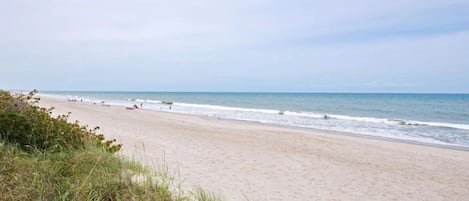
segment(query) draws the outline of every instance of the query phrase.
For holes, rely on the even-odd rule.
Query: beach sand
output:
[[[469,200],[469,152],[442,148],[328,133],[312,130],[290,128],[249,122],[225,120],[207,117],[146,110],[130,110],[117,106],[105,107],[98,104],[74,102],[42,96],[41,106],[48,107],[55,106],[54,115],[72,112],[71,120],[79,120],[81,124],[101,127],[101,131],[107,138],[115,138],[124,145],[122,152],[126,156],[137,159],[148,164],[167,164],[171,173],[182,179],[185,186],[199,186],[205,190],[221,194],[228,201],[248,200],[252,201],[269,200],[301,201],[320,200]]]

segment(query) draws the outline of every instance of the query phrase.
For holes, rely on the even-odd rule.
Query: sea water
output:
[[[169,111],[179,113],[202,115],[219,118],[251,121],[281,125],[334,131],[424,143],[462,147],[469,148],[469,94],[405,94],[363,93],[205,93],[183,92],[49,92],[44,93],[68,99],[116,105],[130,106],[142,104],[144,109]]]

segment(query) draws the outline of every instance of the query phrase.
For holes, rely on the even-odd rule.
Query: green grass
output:
[[[7,92],[0,91],[0,200],[132,200],[181,201],[204,201],[221,200],[216,196],[199,189],[192,191],[185,191],[173,187],[173,178],[161,169],[157,171],[144,166],[139,163],[115,154],[120,149],[121,145],[115,145],[115,140],[107,140],[94,129],[89,130],[85,127],[67,122],[66,116],[55,118],[50,117],[50,111],[30,105],[33,96],[12,96]]]

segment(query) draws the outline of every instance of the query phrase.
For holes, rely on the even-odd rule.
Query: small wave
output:
[[[362,117],[352,116],[343,115],[329,114],[314,113],[308,112],[300,112],[284,111],[283,114],[285,115],[303,117],[312,118],[331,119],[335,119],[351,121],[358,121],[365,122],[378,123],[395,124],[399,124],[400,120],[391,120],[383,118]]]
[[[309,113],[297,112],[285,111],[284,113],[285,115],[296,116],[302,117],[319,118],[324,118],[325,115],[323,115],[315,113]]]
[[[150,103],[159,104],[163,102],[159,100],[145,99],[140,99],[136,98],[138,99],[132,98],[126,98],[127,101],[131,101],[143,103]]]
[[[398,122],[384,118],[363,117],[352,116],[342,115],[338,115],[330,114],[332,115],[327,115],[329,118],[345,120],[354,121],[358,121],[376,123],[395,124],[399,123]]]
[[[286,110],[285,115],[297,116],[304,117],[316,118],[329,119],[335,119],[353,121],[358,121],[376,123],[383,123],[396,124],[399,122],[394,122],[390,120],[383,118],[362,117],[350,116],[345,115],[325,114],[316,113],[304,112],[293,112],[287,111]]]
[[[278,114],[282,111],[276,110],[260,109],[248,108],[228,107],[224,106],[212,105],[196,104],[182,103],[173,103],[173,105],[178,106],[186,107],[201,108],[212,109],[216,110],[233,111],[250,112],[254,112],[272,114]]]
[[[149,103],[159,104],[163,102],[159,100],[155,100],[147,99],[146,102]]]
[[[358,117],[342,115],[327,115],[328,117],[337,119],[354,121],[358,121],[376,123],[380,123],[396,125],[396,124],[400,125],[419,126],[427,126],[438,127],[453,128],[458,129],[469,130],[469,125],[465,124],[444,123],[442,122],[432,122],[418,121],[408,120],[390,119],[382,118],[362,117]]]
[[[465,124],[458,124],[450,123],[436,122],[432,122],[414,121],[407,121],[412,125],[422,125],[426,126],[441,127],[452,128],[465,130],[469,130],[469,125]]]
[[[353,121],[358,121],[376,123],[380,123],[396,125],[422,126],[441,127],[459,129],[465,130],[469,130],[469,125],[465,124],[444,123],[442,122],[432,122],[418,121],[408,120],[390,119],[382,118],[362,117],[358,117],[342,115],[326,115],[330,118]]]

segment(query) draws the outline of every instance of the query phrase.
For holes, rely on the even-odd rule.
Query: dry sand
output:
[[[45,107],[55,106],[55,114],[72,113],[71,119],[93,127],[100,126],[103,133],[109,138],[115,138],[124,145],[122,153],[127,156],[137,158],[147,163],[158,164],[165,161],[173,174],[179,174],[186,186],[199,186],[206,190],[222,194],[227,201],[248,200],[252,201],[265,200],[305,201],[310,200],[469,200],[469,152],[449,149],[326,133],[319,131],[299,129],[197,116],[145,110],[127,110],[118,106],[105,107],[88,103],[74,103],[58,99],[42,97],[41,105]]]

